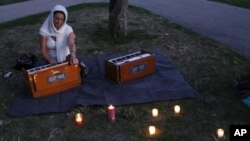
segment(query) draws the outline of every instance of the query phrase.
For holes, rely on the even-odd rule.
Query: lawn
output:
[[[69,8],[69,24],[73,27],[77,37],[77,55],[81,57],[95,55],[125,52],[133,52],[142,49],[151,51],[155,50],[159,50],[167,56],[180,72],[188,83],[196,90],[198,94],[197,98],[171,101],[166,101],[143,104],[122,106],[117,107],[117,117],[115,123],[110,123],[107,118],[107,106],[78,106],[66,113],[50,113],[25,117],[12,117],[8,116],[8,111],[12,100],[17,92],[23,89],[23,84],[24,78],[20,71],[13,69],[16,58],[25,52],[32,52],[39,57],[39,53],[38,30],[42,23],[48,13],[32,16],[15,21],[0,25],[0,46],[1,50],[0,55],[0,130],[0,141],[29,141],[33,140],[40,141],[130,141],[150,141],[154,140],[161,141],[213,141],[217,129],[222,127],[225,131],[225,141],[229,141],[229,126],[232,124],[250,124],[250,109],[240,101],[240,99],[232,90],[232,82],[237,75],[249,72],[249,63],[250,59],[233,51],[228,47],[220,43],[197,34],[180,26],[170,22],[143,9],[135,7],[129,7],[128,20],[128,37],[121,37],[113,38],[109,36],[107,32],[108,18],[108,4],[84,4]],[[84,114],[85,122],[84,126],[80,127],[75,126],[73,119],[75,113],[80,111]],[[148,136],[147,127],[153,123],[157,128],[157,135],[153,137]],[[182,111],[181,116],[175,117],[173,113],[173,108],[175,104],[180,104]],[[151,117],[151,108],[158,108],[160,117],[156,120]],[[15,77],[11,80],[3,78],[3,73],[12,71]]]

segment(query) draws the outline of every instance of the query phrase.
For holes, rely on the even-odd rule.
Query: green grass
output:
[[[70,111],[62,113],[50,113],[25,117],[8,117],[8,111],[15,94],[18,94],[23,88],[23,76],[21,72],[13,69],[15,63],[15,59],[23,52],[31,52],[39,56],[38,30],[42,23],[48,13],[41,14],[6,23],[0,25],[0,61],[0,141],[17,141],[22,140],[27,141],[31,140],[42,141],[46,140],[55,141],[102,141],[143,141],[213,141],[217,127],[225,129],[225,141],[229,141],[229,126],[232,124],[250,124],[250,110],[247,106],[240,102],[240,98],[232,92],[232,82],[235,77],[240,74],[247,74],[250,70],[248,57],[232,51],[229,47],[200,35],[168,21],[160,16],[156,16],[150,12],[140,8],[134,7],[129,7],[128,20],[128,37],[124,38],[113,38],[107,34],[108,14],[108,4],[84,4],[69,8],[69,23],[73,28],[77,36],[77,55],[81,57],[94,55],[137,51],[141,49],[152,50],[159,50],[166,55],[175,66],[189,84],[196,90],[198,94],[197,98],[191,99],[175,100],[123,106],[117,106],[117,119],[115,123],[110,123],[107,118],[107,109],[106,105],[100,106],[79,106],[75,107]],[[80,111],[84,114],[85,122],[84,126],[80,127],[76,127],[73,120],[74,114]],[[152,124],[155,125],[159,131],[156,137],[149,137],[147,127]],[[178,103],[182,108],[182,112],[180,117],[175,117],[173,111],[173,106]],[[157,119],[153,119],[150,113],[152,108],[158,108],[161,116]],[[12,71],[15,76],[13,80],[3,79],[3,72]]]
[[[249,10],[250,6],[250,1],[248,0],[212,0],[210,1],[215,1],[223,3],[227,3],[228,4],[237,6],[245,8],[248,8]]]

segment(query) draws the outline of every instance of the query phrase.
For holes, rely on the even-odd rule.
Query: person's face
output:
[[[54,14],[54,17],[53,22],[56,29],[59,29],[64,22],[65,19],[64,14],[60,13],[58,13],[58,12]]]

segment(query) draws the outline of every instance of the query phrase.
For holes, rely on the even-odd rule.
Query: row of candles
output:
[[[115,121],[115,107],[112,105],[111,104],[108,108],[108,116],[110,121],[113,122]],[[78,126],[82,126],[84,123],[84,119],[82,113],[76,113],[75,118],[75,125]]]
[[[222,140],[224,137],[224,130],[222,128],[218,128],[216,134],[217,134],[217,138],[218,140]],[[153,136],[154,135],[156,134],[156,127],[154,125],[150,125],[148,129],[149,129],[149,135]],[[175,105],[174,108],[175,115],[178,116],[180,113],[181,109],[179,105]],[[153,110],[152,108],[152,116],[154,117],[158,117],[158,109],[154,108]]]
[[[110,122],[115,122],[115,115],[116,115],[115,111],[115,107],[112,105],[111,104],[108,108],[108,117]],[[82,126],[84,123],[83,115],[81,113],[77,113],[75,116],[75,122],[76,126]],[[154,125],[150,125],[148,128],[148,132],[150,136],[155,136],[157,131],[156,127]],[[222,140],[224,137],[224,130],[222,128],[218,128],[220,129],[217,129],[217,139]],[[181,109],[180,105],[175,105],[174,108],[174,112],[177,117],[180,114],[181,110]],[[157,108],[153,108],[152,111],[152,117],[156,118],[157,117],[158,117],[159,112]]]

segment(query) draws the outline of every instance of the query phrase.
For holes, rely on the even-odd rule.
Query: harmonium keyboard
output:
[[[28,89],[32,94],[33,98],[37,98],[51,95],[70,89],[78,86],[81,84],[81,80],[80,69],[79,65],[72,65],[68,62],[62,62],[57,64],[53,65],[50,64],[30,69],[26,70],[23,70],[26,82],[27,82]]]
[[[155,69],[156,55],[150,52],[142,50],[143,51],[136,52],[126,55],[104,61],[105,69],[105,77],[117,83],[120,83],[144,77],[151,74],[155,72]]]

